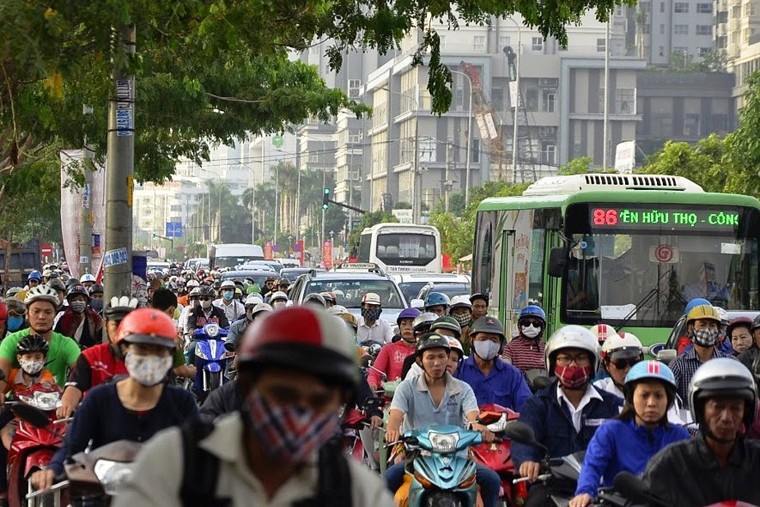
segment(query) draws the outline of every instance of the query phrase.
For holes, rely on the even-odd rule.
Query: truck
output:
[[[228,244],[215,244],[208,247],[209,269],[213,270],[224,268],[234,268],[249,261],[260,260],[264,260],[264,255],[262,247],[257,245],[237,243],[232,243]]]
[[[39,240],[33,240],[23,245],[6,245],[0,246],[0,285],[3,289],[3,294],[8,288],[25,286],[28,276],[32,271],[40,269],[41,263],[40,243]],[[5,262],[9,253],[10,251],[9,262]]]

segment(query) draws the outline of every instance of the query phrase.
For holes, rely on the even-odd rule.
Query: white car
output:
[[[421,290],[430,283],[437,284],[470,284],[471,280],[470,276],[453,273],[411,273],[407,274],[395,274],[391,275],[398,285],[408,302],[417,297]]]

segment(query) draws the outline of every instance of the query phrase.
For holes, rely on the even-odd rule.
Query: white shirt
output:
[[[224,300],[222,298],[213,301],[213,305],[223,310],[228,321],[231,324],[236,320],[245,315],[245,306],[237,300],[233,299],[229,304],[225,304]]]
[[[360,316],[358,319],[358,326],[356,336],[358,344],[370,340],[382,345],[391,343],[394,335],[392,327],[388,321],[381,319],[379,319],[370,327],[365,324],[364,318]]]
[[[577,433],[581,431],[582,425],[582,411],[585,406],[589,404],[592,399],[597,399],[603,401],[602,397],[591,384],[588,384],[585,392],[577,407],[575,407],[565,395],[563,390],[559,385],[557,388],[557,399],[560,404],[564,401],[570,412],[573,425]]]

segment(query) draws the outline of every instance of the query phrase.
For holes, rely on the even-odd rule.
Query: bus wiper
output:
[[[635,315],[642,308],[654,297],[660,293],[660,284],[666,275],[670,275],[674,274],[673,270],[671,267],[659,277],[654,287],[649,291],[644,296],[624,318],[617,330],[618,331],[622,330]]]

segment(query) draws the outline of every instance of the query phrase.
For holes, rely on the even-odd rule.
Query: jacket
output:
[[[611,420],[605,423],[597,430],[588,446],[575,494],[577,495],[585,493],[595,497],[601,480],[602,486],[607,487],[612,486],[613,479],[621,471],[628,471],[639,475],[643,471],[652,456],[669,444],[690,438],[688,431],[679,426],[657,426],[651,430],[631,420]]]
[[[237,382],[233,381],[225,384],[211,392],[203,403],[200,408],[200,415],[202,419],[209,421],[214,421],[217,417],[239,410],[242,404],[242,400],[237,389]]]
[[[55,326],[54,330],[77,341],[82,349],[102,342],[102,319],[95,311],[88,307],[80,315],[68,306],[62,313]],[[75,336],[82,319],[86,319],[80,336]]]
[[[473,355],[461,361],[454,376],[470,385],[474,392],[479,406],[494,403],[519,412],[527,400],[531,398],[532,394],[521,371],[497,357],[487,376],[480,370]]]
[[[381,386],[382,380],[379,370],[385,373],[388,381],[392,381],[401,378],[405,359],[416,352],[414,345],[408,346],[404,340],[399,341],[383,346],[370,370],[368,374],[368,381],[370,385],[377,386]]]
[[[643,479],[652,495],[663,500],[664,504],[676,507],[689,507],[713,504],[725,500],[736,500],[760,506],[760,489],[757,484],[757,479],[760,475],[760,444],[740,437],[736,441],[726,466],[722,469],[701,435],[694,439],[674,444],[657,453],[650,461],[644,473]]]
[[[560,405],[557,396],[558,385],[556,379],[551,385],[539,391],[523,405],[519,420],[527,424],[533,429],[537,441],[548,447],[550,457],[562,457],[586,449],[598,427],[604,422],[618,414],[623,400],[614,395],[595,388],[602,400],[592,399],[582,412],[585,423],[578,433],[574,428],[570,412],[565,404]],[[511,444],[512,456],[517,469],[522,462],[529,461],[540,462],[542,457],[539,449],[513,441]]]
[[[760,353],[760,349],[759,349],[754,345],[744,352],[740,354],[737,358],[740,362],[752,372],[754,373],[753,364],[756,359]]]
[[[223,328],[228,328],[230,324],[223,310],[213,305],[211,305],[209,318],[207,318],[204,311],[201,306],[195,307],[188,316],[186,324],[186,333],[192,334],[194,330],[202,328],[206,324],[210,322],[216,323]]]

